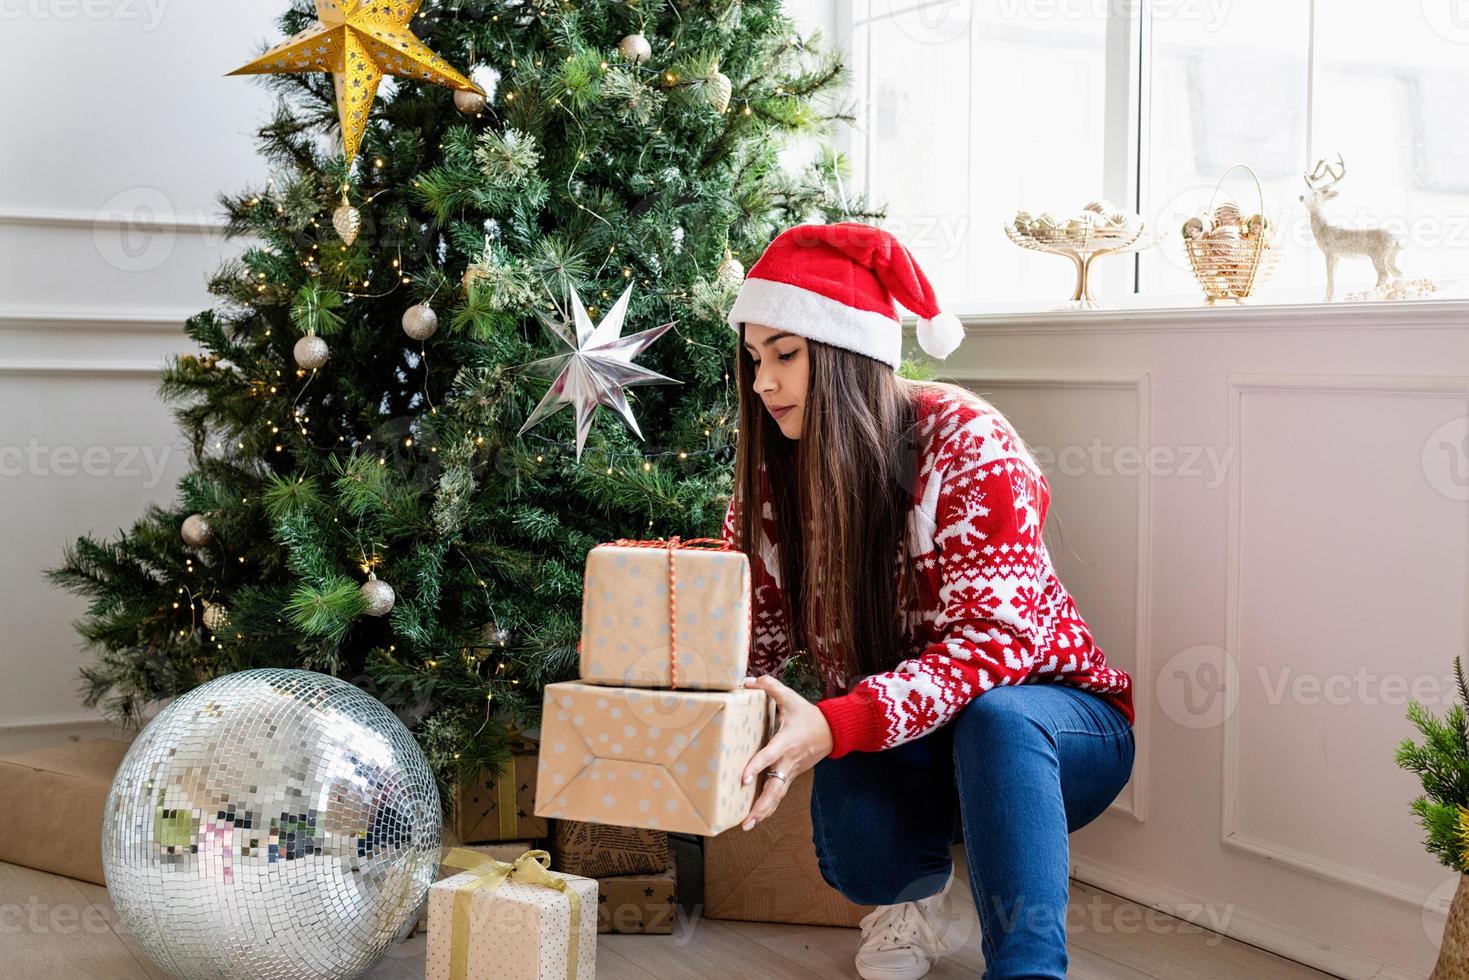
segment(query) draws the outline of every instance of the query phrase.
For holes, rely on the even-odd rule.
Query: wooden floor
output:
[[[1089,980],[1302,980],[1331,976],[1073,881],[1069,920],[1070,978]],[[600,935],[597,956],[597,980],[707,980],[737,976],[744,980],[815,980],[857,977],[852,964],[859,930],[706,920],[689,913],[682,917],[672,936]],[[167,975],[157,968],[120,932],[105,888],[0,862],[0,975],[10,980],[166,980]],[[367,975],[375,980],[423,980],[424,936],[420,935],[396,948]],[[976,919],[971,939],[962,950],[939,961],[929,975],[932,980],[981,977],[984,971]],[[973,903],[961,877],[954,890],[972,913]]]

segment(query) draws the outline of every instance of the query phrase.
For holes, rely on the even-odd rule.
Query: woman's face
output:
[[[746,322],[744,329],[744,345],[754,362],[755,378],[753,389],[787,438],[800,439],[809,370],[806,338],[762,324]]]

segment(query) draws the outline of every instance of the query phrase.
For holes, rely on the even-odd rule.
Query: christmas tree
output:
[[[519,730],[537,724],[543,685],[575,676],[583,563],[591,546],[621,537],[716,536],[730,492],[738,397],[732,382],[735,337],[723,321],[747,262],[790,223],[880,217],[841,192],[844,159],[827,148],[794,173],[778,157],[794,137],[817,137],[851,113],[839,104],[847,70],[816,34],[801,35],[774,0],[599,0],[590,3],[465,0],[368,8],[350,2],[289,8],[279,23],[288,35],[310,30],[321,59],[278,58],[260,79],[280,96],[258,139],[271,175],[264,186],[221,196],[231,233],[252,243],[209,282],[217,303],[185,324],[201,353],[170,359],[160,386],[193,450],[175,506],[153,508],[110,540],[84,535],[69,546],[51,580],[90,599],[77,628],[96,659],[82,670],[86,704],[135,725],[151,705],[226,672],[265,665],[322,670],[358,683],[392,707],[417,734],[445,791],[486,765],[500,769]],[[574,412],[536,411],[561,369],[573,394],[615,405],[595,380],[672,378],[625,391],[625,415],[601,410],[584,430]],[[635,332],[673,324],[635,357],[588,359],[575,326],[617,316]],[[421,46],[410,66],[370,33]],[[401,24],[352,26],[351,19],[394,15]],[[330,64],[334,45],[366,51]]]

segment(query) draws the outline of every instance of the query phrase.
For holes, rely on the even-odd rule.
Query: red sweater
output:
[[[826,697],[816,704],[829,722],[834,742],[831,756],[886,749],[926,734],[948,722],[968,701],[997,685],[1051,682],[1069,684],[1098,694],[1134,722],[1131,679],[1126,671],[1108,666],[1073,600],[1056,575],[1041,535],[1050,500],[1049,484],[1006,417],[964,387],[930,382],[920,389],[918,426],[922,458],[909,526],[909,546],[919,578],[919,610],[907,621],[915,655],[890,670],[846,684],[835,665],[817,664],[827,684]],[[758,555],[751,556],[753,631],[750,674],[782,674],[792,652],[782,602],[773,510],[765,503]],[[732,500],[724,518],[723,537],[736,542],[737,511]]]

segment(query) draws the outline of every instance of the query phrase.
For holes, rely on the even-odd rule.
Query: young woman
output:
[[[952,842],[965,841],[970,886],[979,915],[987,980],[1065,978],[1069,834],[1098,816],[1128,782],[1134,757],[1132,685],[1128,673],[1110,666],[1054,570],[1041,534],[1051,496],[1047,481],[1016,431],[997,409],[965,388],[898,378],[901,334],[893,300],[920,316],[918,343],[934,357],[947,357],[963,336],[956,318],[940,313],[927,279],[901,243],[873,225],[798,225],[777,237],[750,271],[728,318],[739,337],[740,430],[735,491],[725,518],[724,536],[751,557],[755,628],[748,686],[766,690],[777,703],[780,725],[774,737],[747,762],[743,779],[768,776],[743,825],[746,830],[775,812],[793,779],[812,768],[813,841],[824,878],[853,902],[880,906],[863,920],[856,970],[867,980],[916,979],[965,937],[947,912]],[[826,697],[811,704],[778,679],[796,650],[807,650],[826,686]]]

